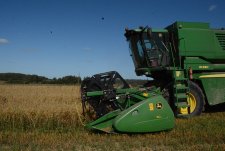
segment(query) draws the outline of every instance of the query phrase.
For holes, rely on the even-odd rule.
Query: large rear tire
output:
[[[200,87],[195,83],[191,81],[189,81],[190,90],[187,94],[188,105],[191,107],[188,108],[186,107],[178,109],[178,114],[180,114],[185,117],[186,116],[192,117],[195,116],[200,115],[204,109],[205,102],[204,95]]]

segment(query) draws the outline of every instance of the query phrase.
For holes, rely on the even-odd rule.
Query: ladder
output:
[[[176,114],[178,117],[183,115],[179,113],[179,110],[182,108],[188,108],[188,114],[190,114],[190,105],[189,107],[188,102],[187,98],[188,100],[187,94],[189,90],[188,78],[186,78],[183,70],[176,69],[175,71],[174,69],[174,83],[173,87],[174,97],[174,102],[177,113]]]

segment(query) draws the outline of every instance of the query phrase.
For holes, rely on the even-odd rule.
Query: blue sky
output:
[[[0,73],[9,72],[13,72],[29,74],[35,74],[51,78],[69,75],[79,75],[83,77],[92,75],[96,73],[114,70],[118,71],[124,78],[137,78],[135,74],[132,60],[129,55],[129,51],[127,43],[123,34],[125,27],[133,28],[148,25],[154,28],[163,28],[171,24],[177,20],[182,21],[192,21],[209,22],[212,28],[218,28],[225,27],[225,0],[203,0],[199,1],[193,0],[136,0],[0,0],[0,52],[1,56],[0,63]]]

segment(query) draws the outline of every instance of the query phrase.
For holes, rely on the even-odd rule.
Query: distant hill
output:
[[[1,83],[16,84],[75,84],[80,83],[81,79],[80,77],[76,76],[67,76],[60,78],[56,78],[50,79],[43,76],[33,75],[18,73],[0,73],[0,79]]]

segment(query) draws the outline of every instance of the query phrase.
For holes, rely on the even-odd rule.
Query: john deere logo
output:
[[[162,103],[157,103],[156,106],[157,109],[161,109],[162,107]]]

